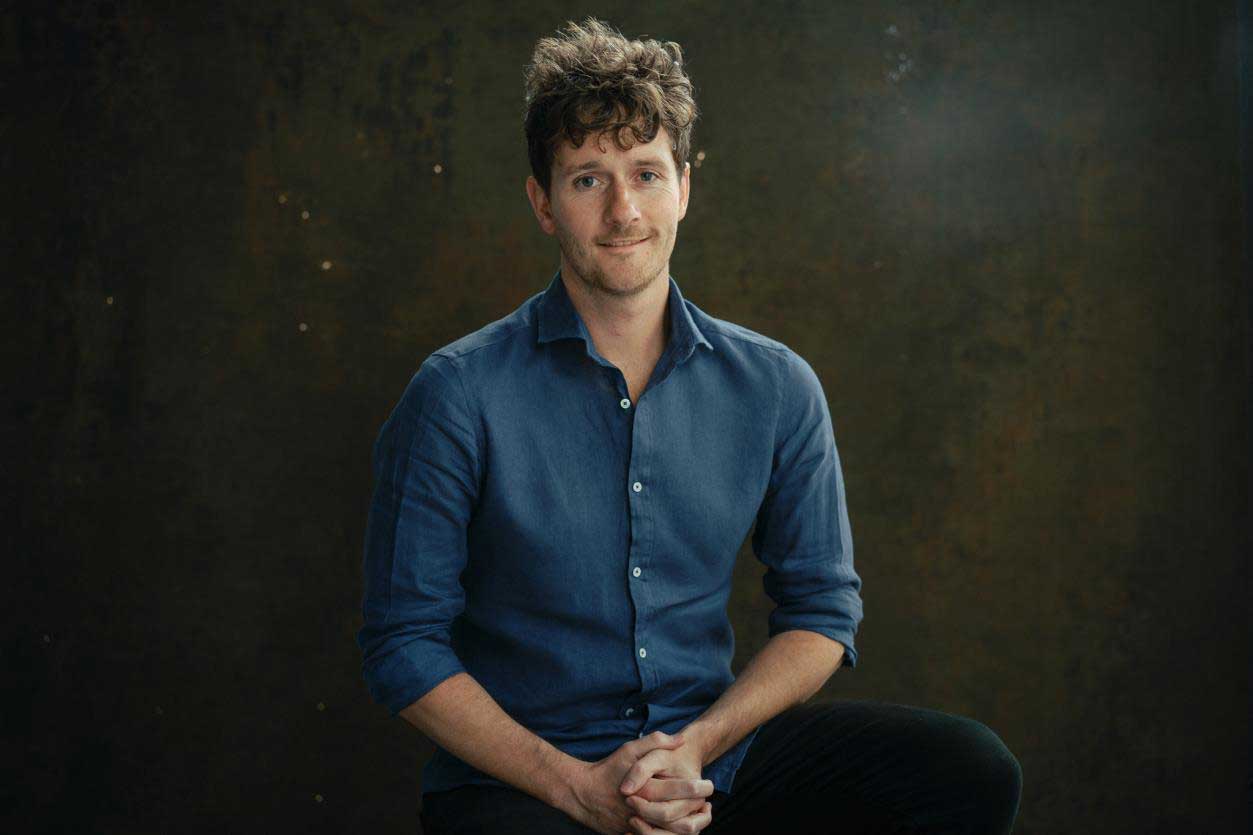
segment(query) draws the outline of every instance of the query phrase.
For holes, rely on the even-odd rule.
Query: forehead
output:
[[[626,151],[622,151],[615,142],[611,133],[591,134],[585,136],[581,146],[576,149],[565,136],[555,150],[554,166],[563,173],[589,169],[601,165],[611,165],[621,161],[627,164],[647,160],[662,163],[672,158],[672,140],[663,125],[650,143],[637,142]],[[628,130],[623,130],[622,135],[623,142],[634,142],[634,135]]]

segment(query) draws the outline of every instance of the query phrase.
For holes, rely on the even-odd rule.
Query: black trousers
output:
[[[976,720],[929,709],[874,701],[843,700],[825,704],[809,703],[793,707],[765,723],[742,762],[729,795],[718,791],[711,797],[712,823],[701,832],[710,835],[778,832],[853,835],[960,833],[967,835],[1003,835],[1010,832],[1018,808],[1022,784],[1021,765],[993,730]],[[517,789],[493,786],[464,786],[451,791],[426,793],[421,818],[425,835],[467,835],[471,833],[594,833],[553,807]]]

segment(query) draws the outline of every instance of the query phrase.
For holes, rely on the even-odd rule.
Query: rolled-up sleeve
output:
[[[845,646],[844,665],[855,668],[858,659],[853,640],[863,616],[860,579],[854,569],[852,536],[847,510],[843,477],[828,406],[820,381],[809,364],[793,351],[784,352],[773,466],[768,488],[758,513],[752,541],[753,552],[766,567],[763,583],[766,593],[777,604],[769,618],[769,636],[796,629],[818,632]]]
[[[396,407],[381,428],[373,449],[374,487],[364,540],[364,624],[356,638],[363,654],[362,671],[373,700],[387,707],[393,716],[451,676],[466,670],[451,646],[451,624],[464,608],[464,593],[459,579],[467,560],[466,531],[478,495],[479,465],[476,425],[456,368],[446,356],[432,353],[413,376]]]

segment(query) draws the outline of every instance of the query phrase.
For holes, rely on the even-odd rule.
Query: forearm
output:
[[[582,761],[561,751],[511,718],[476,680],[463,671],[443,681],[417,701],[400,711],[400,715],[441,747],[470,765],[555,807],[561,808],[567,796],[570,783]]]
[[[707,765],[736,744],[752,730],[790,707],[802,703],[814,695],[838,668],[844,655],[844,645],[820,634],[804,630],[791,630],[775,635],[751,660],[743,672],[705,712],[682,731],[684,738],[702,748],[702,766]]]

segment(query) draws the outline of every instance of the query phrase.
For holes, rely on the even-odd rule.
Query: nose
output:
[[[625,229],[633,225],[640,215],[635,203],[631,190],[626,183],[619,181],[609,190],[609,200],[607,208],[607,219],[616,229]]]

